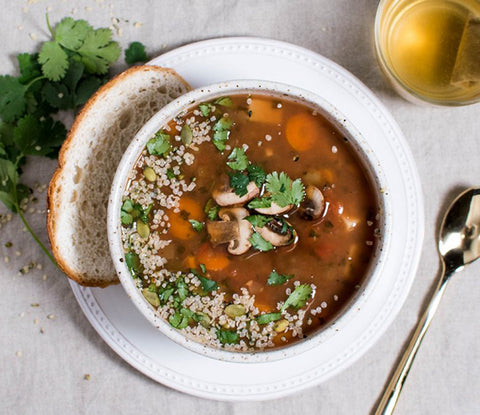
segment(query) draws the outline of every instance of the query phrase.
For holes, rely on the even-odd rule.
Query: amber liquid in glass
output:
[[[441,104],[474,102],[480,99],[480,2],[476,0],[399,0],[385,3],[382,14],[378,23],[377,44],[380,49],[384,65],[388,68],[389,76],[398,82],[412,94],[432,102]]]

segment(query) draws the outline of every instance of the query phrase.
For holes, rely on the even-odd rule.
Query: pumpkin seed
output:
[[[276,322],[273,327],[274,331],[278,332],[276,333],[284,332],[287,328],[289,326],[289,322],[285,319],[283,319]]]
[[[140,236],[141,238],[146,239],[148,238],[150,234],[150,230],[149,226],[142,221],[141,220],[137,220],[136,225],[137,232]]]
[[[150,167],[146,167],[143,171],[143,173],[146,179],[151,182],[155,182],[157,177],[157,176],[154,170]]]
[[[225,309],[225,314],[230,317],[232,318],[239,317],[245,314],[246,311],[244,306],[240,304],[230,304],[232,305],[228,305]]]
[[[196,314],[196,318],[199,323],[204,327],[208,328],[210,325],[211,321],[210,317],[206,314],[202,312],[197,312]]]
[[[181,130],[180,136],[181,136],[182,141],[185,146],[189,146],[192,142],[193,138],[193,134],[191,129],[189,125],[185,124],[184,124]]]
[[[153,292],[148,289],[149,288],[144,288],[142,291],[142,293],[145,298],[151,305],[155,307],[159,307],[160,305],[160,301],[159,297],[156,292]]]

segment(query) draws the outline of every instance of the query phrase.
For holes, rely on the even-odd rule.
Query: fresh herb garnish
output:
[[[218,285],[215,281],[203,276],[193,269],[189,270],[200,280],[202,287],[204,291],[209,292],[214,291],[218,289]]]
[[[248,159],[243,148],[235,147],[232,151],[230,155],[228,156],[228,160],[226,164],[233,170],[242,171],[244,170],[248,167],[249,163]]]
[[[258,227],[263,227],[269,222],[272,220],[272,217],[260,215],[251,215],[245,218],[245,219],[253,225],[251,226]]]
[[[199,265],[202,272],[203,273],[205,274],[206,272],[206,266],[203,264],[201,264]]]
[[[56,25],[54,31],[50,25],[47,14],[47,24],[53,39],[52,41],[44,43],[40,51],[38,60],[42,67],[42,71],[44,76],[53,81],[58,81],[63,78],[69,65],[69,56],[81,62],[89,73],[104,74],[106,73],[110,65],[114,63],[119,57],[121,50],[117,42],[112,41],[112,33],[110,29],[101,28],[95,30],[84,20],[75,20],[69,17],[65,18]]]
[[[255,182],[255,183],[259,188],[264,183],[266,178],[266,174],[262,167],[258,165],[253,164],[249,164],[247,168],[248,175],[250,180]]]
[[[198,232],[202,231],[204,226],[202,222],[192,219],[187,220],[189,221],[193,229],[197,232]]]
[[[163,130],[161,130],[156,133],[154,137],[150,139],[147,143],[147,149],[150,155],[155,155],[160,156],[164,155],[169,151],[171,147],[170,142],[170,135]]]
[[[143,267],[140,261],[140,259],[138,255],[134,252],[130,251],[125,254],[125,261],[128,268],[133,277],[136,278],[140,276],[140,275],[143,271]]]
[[[145,49],[145,46],[140,42],[136,41],[130,43],[128,48],[125,51],[125,60],[127,64],[131,65],[138,62],[142,63],[147,61],[148,59]]]
[[[209,199],[205,205],[204,210],[209,220],[216,220],[218,217],[218,213],[220,209],[220,207],[215,203],[213,199]]]
[[[112,33],[110,29],[95,29],[83,20],[75,20],[69,17],[63,19],[52,29],[47,16],[47,23],[52,39],[42,44],[39,53],[22,53],[17,56],[20,75],[16,77],[8,75],[0,76],[0,200],[6,207],[19,215],[26,228],[52,262],[56,264],[52,255],[35,234],[26,220],[20,206],[31,190],[20,183],[21,166],[25,163],[27,155],[45,156],[56,158],[60,147],[66,137],[66,129],[63,123],[52,118],[60,110],[72,110],[76,112],[100,86],[108,80],[107,70],[120,56],[120,48],[117,42],[112,41]],[[127,216],[123,214],[123,219],[128,221]]]
[[[277,173],[279,172],[274,172],[267,175],[265,181],[265,188],[267,192],[267,195],[253,200],[249,203],[249,207],[254,209],[259,208],[269,208],[273,202],[282,207],[290,205],[294,205],[298,206],[302,201],[305,195],[304,186],[300,179],[292,181],[285,172]]]
[[[278,273],[277,271],[273,270],[270,274],[268,279],[267,281],[268,285],[279,285],[283,284],[295,276],[293,275],[283,275]]]
[[[217,329],[216,334],[218,339],[223,345],[228,344],[234,344],[238,343],[239,339],[239,334],[235,331],[228,330],[222,329]]]
[[[302,201],[305,195],[305,190],[300,178],[293,181],[289,178],[285,172],[277,173],[279,172],[274,172],[267,175],[265,187],[270,194],[271,200],[282,207],[292,204],[298,206]]]
[[[169,168],[168,168],[166,172],[167,178],[172,179],[176,177],[175,172],[174,174],[173,169]]]
[[[256,317],[258,324],[267,324],[271,322],[279,320],[281,317],[281,313],[279,312],[272,312],[274,313],[270,313],[262,314]]]
[[[212,142],[216,147],[219,151],[224,151],[226,147],[226,143],[229,137],[231,127],[233,122],[230,118],[226,117],[222,117],[215,123],[213,127],[214,133]]]
[[[250,243],[251,243],[253,248],[263,252],[269,251],[274,249],[274,247],[270,242],[265,240],[259,233],[256,232],[255,231],[249,239]]]
[[[271,199],[267,197],[264,197],[260,198],[256,198],[249,202],[248,207],[252,209],[263,208],[267,208],[271,206]]]
[[[228,173],[230,177],[230,186],[238,196],[243,196],[248,193],[248,191],[247,187],[250,181],[248,177],[244,174],[240,172],[235,172],[233,173]]]
[[[227,96],[223,97],[221,97],[215,100],[214,103],[215,105],[219,105],[225,107],[231,107],[233,106],[233,102],[231,98]]]
[[[295,289],[289,296],[281,308],[281,311],[285,311],[287,308],[292,307],[298,309],[304,306],[312,293],[312,287],[307,284],[301,284],[303,285],[298,285]]]
[[[211,111],[211,107],[209,103],[201,103],[199,106],[200,111],[201,113],[204,117],[208,117],[210,115]]]

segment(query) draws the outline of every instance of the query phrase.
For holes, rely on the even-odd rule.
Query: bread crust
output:
[[[117,87],[127,78],[133,74],[152,71],[163,74],[168,73],[176,77],[179,82],[183,84],[186,89],[191,89],[190,85],[172,69],[149,65],[143,65],[130,68],[116,76],[97,90],[94,94],[85,104],[76,117],[70,130],[59,152],[58,165],[50,181],[47,193],[47,232],[52,252],[59,267],[68,277],[83,286],[100,287],[104,288],[110,285],[118,284],[119,281],[115,274],[109,277],[111,281],[101,281],[97,278],[92,278],[87,275],[83,275],[75,271],[62,256],[56,241],[55,235],[57,231],[55,218],[57,214],[57,204],[55,198],[57,191],[62,185],[60,178],[66,163],[66,155],[72,144],[75,140],[77,131],[82,124],[90,115],[96,103],[103,99],[111,90]]]

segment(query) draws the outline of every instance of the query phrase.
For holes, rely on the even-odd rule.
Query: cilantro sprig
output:
[[[268,285],[279,285],[283,284],[289,280],[294,277],[294,275],[280,274],[275,270],[273,270],[270,274],[267,281]]]
[[[25,219],[22,209],[22,202],[32,190],[20,183],[22,170],[28,156],[44,156],[56,158],[60,147],[65,138],[67,131],[63,123],[54,119],[58,110],[76,112],[98,88],[108,80],[108,69],[120,56],[120,48],[117,42],[113,41],[111,30],[106,28],[94,29],[88,22],[67,17],[52,28],[47,16],[47,24],[52,38],[41,45],[38,53],[22,53],[17,56],[19,76],[0,75],[0,201],[10,210],[19,215],[26,228],[48,257],[55,263],[52,255],[35,234]]]
[[[251,208],[265,208],[270,207],[272,203],[275,203],[281,207],[292,205],[299,206],[305,196],[305,188],[300,178],[293,181],[285,172],[277,172],[275,171],[265,176],[265,187],[266,193],[262,198],[258,198],[251,201],[248,206]]]
[[[298,309],[304,306],[310,297],[312,293],[312,287],[307,284],[300,284],[295,289],[289,296],[281,308],[282,312],[286,310],[287,308],[292,307]]]

